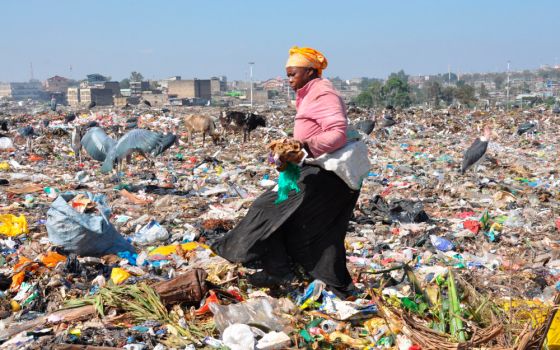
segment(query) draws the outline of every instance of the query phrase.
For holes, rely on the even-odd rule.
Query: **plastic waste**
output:
[[[169,232],[155,220],[151,220],[147,225],[142,228],[132,237],[132,241],[139,244],[149,244],[158,241],[166,240],[169,236]]]
[[[297,303],[300,307],[301,310],[308,308],[312,303],[318,300],[321,296],[323,291],[326,287],[325,283],[319,280],[313,280],[309,285],[304,292],[303,296],[298,297]]]
[[[50,268],[54,268],[55,267],[60,263],[66,261],[66,257],[53,251],[51,251],[44,254],[41,256],[40,261],[46,266]]]
[[[248,325],[236,323],[229,326],[225,329],[222,336],[222,340],[224,344],[232,350],[253,350],[255,346],[255,339],[250,327]]]
[[[256,347],[257,350],[276,350],[288,348],[291,344],[291,340],[289,336],[283,332],[277,332],[273,331],[266,334],[257,342]]]
[[[75,211],[68,203],[74,196],[72,193],[68,195],[61,195],[52,203],[50,208],[47,213],[47,220],[46,224],[49,240],[54,244],[62,247],[65,251],[83,256],[102,256],[108,254],[116,254],[123,251],[135,252],[134,248],[119,234],[111,223],[106,215],[107,211],[102,205],[98,203],[98,208],[102,215],[95,215],[85,213],[81,214]]]
[[[21,234],[25,234],[29,232],[27,222],[25,215],[21,215],[17,217],[12,214],[0,214],[0,234],[7,236],[16,236]]]
[[[1,137],[0,140],[0,150],[5,150],[14,149],[14,145],[12,140],[10,138],[6,137]]]
[[[454,249],[455,247],[453,243],[448,240],[444,238],[433,235],[430,235],[430,239],[433,246],[437,249],[444,252],[450,251]]]
[[[58,189],[51,187],[46,187],[45,189],[44,187],[44,192],[47,194],[48,198],[54,199],[55,198],[59,195],[60,191]]]
[[[197,248],[210,249],[207,245],[196,242],[189,242],[179,245],[173,245],[161,246],[156,248],[149,252],[149,256],[159,255],[166,256],[177,253],[177,249],[181,249],[184,251],[191,251],[197,249]]]
[[[557,312],[554,317],[548,332],[547,335],[547,348],[550,350],[560,350],[560,313]]]
[[[120,268],[113,268],[111,272],[110,280],[116,285],[119,285],[125,282],[131,275],[129,272],[124,269]]]
[[[289,321],[278,316],[282,313],[290,314],[294,312],[295,306],[292,302],[287,299],[276,299],[268,297],[259,298],[251,299],[241,303],[226,305],[220,305],[216,303],[209,304],[210,309],[214,315],[214,320],[217,328],[221,333],[229,326],[236,323],[261,325],[275,331],[282,331]]]

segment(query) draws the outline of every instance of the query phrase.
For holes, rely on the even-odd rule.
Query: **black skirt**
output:
[[[346,266],[346,254],[344,242],[348,224],[359,195],[359,191],[352,190],[334,173],[315,166],[304,165],[298,183],[299,193],[292,191],[284,202],[275,205],[277,193],[269,189],[254,201],[247,214],[234,229],[212,245],[213,251],[231,262],[244,263],[259,259],[282,243],[286,252],[294,261],[302,266],[309,275],[324,282],[335,291],[345,291],[353,282]]]

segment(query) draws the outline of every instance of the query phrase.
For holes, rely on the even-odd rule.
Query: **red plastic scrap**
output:
[[[209,304],[214,303],[218,303],[219,305],[219,300],[215,292],[211,290],[209,293],[210,294],[206,299],[204,304],[202,307],[195,311],[195,314],[199,316],[207,313],[210,312]]]
[[[396,261],[394,258],[386,258],[381,260],[381,265],[385,266],[392,263]]]
[[[463,222],[463,226],[464,228],[469,230],[474,233],[478,233],[480,229],[480,222],[475,220],[467,220]]]
[[[560,230],[560,219],[559,217],[556,221],[556,227],[559,232]]]
[[[468,212],[461,212],[456,215],[457,217],[461,219],[465,219],[469,217],[471,217],[475,215],[475,212],[471,211],[466,211]]]

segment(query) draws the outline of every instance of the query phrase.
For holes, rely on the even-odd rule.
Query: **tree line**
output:
[[[456,101],[467,106],[477,102],[475,87],[461,80],[457,80],[455,75],[448,77],[449,82],[437,81],[440,79],[432,79],[423,84],[422,87],[414,86],[409,84],[409,76],[402,70],[396,73],[392,73],[385,82],[378,80],[372,82],[352,101],[358,106],[370,108],[377,108],[389,105],[401,107],[408,107],[412,105],[427,104],[432,106],[449,105]],[[480,97],[484,96],[484,91],[481,91]],[[444,83],[451,83],[455,86],[450,85]]]
[[[495,91],[506,91],[507,73],[465,74],[460,77],[453,73],[442,74],[430,76],[428,80],[419,85],[409,85],[409,76],[402,70],[390,75],[386,81],[367,79],[363,79],[361,86],[362,91],[353,101],[357,106],[372,108],[378,108],[387,105],[406,107],[413,105],[428,105],[432,107],[444,107],[456,103],[473,107],[480,100],[490,100],[490,93],[486,85],[482,82],[475,90],[474,81],[482,81],[492,85]],[[522,82],[510,85],[510,96],[513,100],[519,94],[526,94],[531,92],[531,87],[527,81],[542,80],[560,80],[560,70],[549,70],[510,72],[510,81],[517,81]],[[554,102],[554,97],[543,100],[537,98],[533,103],[545,103],[549,104]]]

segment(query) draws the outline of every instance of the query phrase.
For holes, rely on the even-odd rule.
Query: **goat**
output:
[[[220,123],[223,129],[223,133],[226,134],[228,130],[233,130],[234,132],[241,131],[243,132],[243,143],[250,139],[250,132],[254,130],[259,126],[266,127],[266,122],[265,118],[256,114],[252,113],[246,113],[234,111],[225,112],[225,110],[220,118]]]
[[[184,123],[188,132],[188,139],[190,143],[192,140],[192,132],[201,132],[203,137],[203,147],[204,145],[206,133],[211,136],[214,144],[216,145],[219,140],[219,133],[215,129],[215,125],[214,121],[211,117],[207,116],[199,115],[187,115],[184,119]]]

